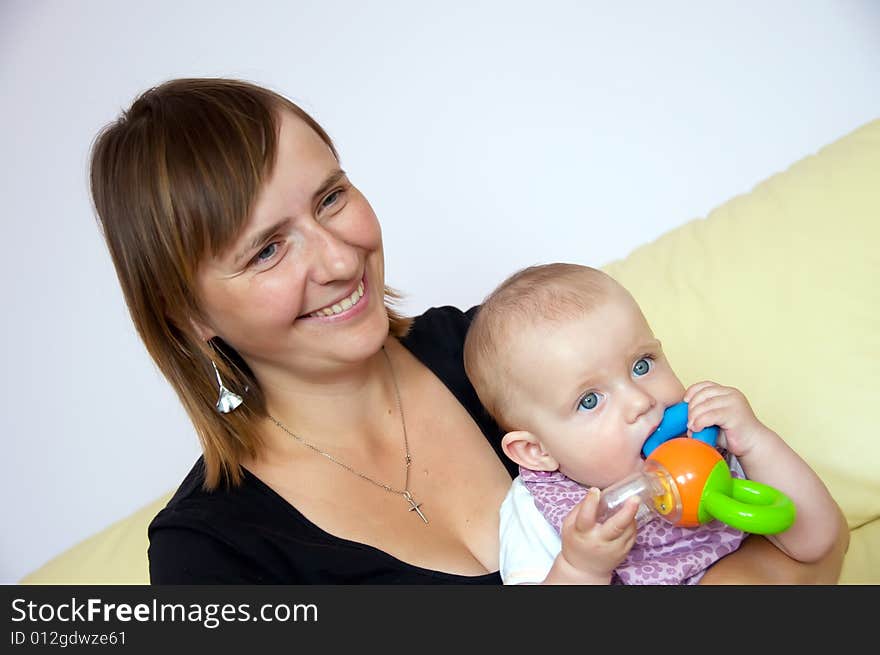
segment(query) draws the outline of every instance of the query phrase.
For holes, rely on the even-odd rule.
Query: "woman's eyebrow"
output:
[[[323,183],[320,185],[313,195],[313,200],[316,201],[328,191],[343,178],[347,174],[341,169],[336,169],[330,173]]]

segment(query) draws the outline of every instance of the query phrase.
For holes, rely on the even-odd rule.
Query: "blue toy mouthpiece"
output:
[[[663,419],[656,429],[646,440],[642,449],[643,456],[647,457],[661,444],[673,438],[684,435],[687,430],[688,402],[680,402],[669,407],[665,410]],[[710,426],[698,432],[692,434],[692,438],[696,439],[714,447],[716,443],[719,430],[718,426]]]

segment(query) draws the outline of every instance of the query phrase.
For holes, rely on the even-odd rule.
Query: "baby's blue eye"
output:
[[[650,359],[646,358],[640,358],[634,365],[632,371],[635,376],[642,376],[648,373],[651,369],[652,364]]]
[[[596,408],[600,399],[599,395],[595,392],[590,392],[583,397],[579,402],[579,408],[586,410],[592,410]]]

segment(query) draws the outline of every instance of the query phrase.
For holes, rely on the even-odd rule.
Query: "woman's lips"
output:
[[[301,316],[296,320],[312,320],[326,322],[336,322],[349,319],[363,312],[369,303],[368,287],[365,274],[352,291],[333,303],[323,308]]]

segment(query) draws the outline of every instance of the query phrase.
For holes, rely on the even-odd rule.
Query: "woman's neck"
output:
[[[380,351],[357,365],[341,367],[325,373],[319,378],[302,379],[277,370],[260,375],[268,413],[301,438],[318,447],[347,450],[371,447],[370,442],[393,440],[395,444],[399,440],[400,420],[391,369],[384,353]],[[266,421],[263,432],[265,457],[283,457],[300,452],[302,447],[270,421]],[[397,341],[390,337],[386,342],[389,359],[394,363]],[[397,429],[389,430],[389,424]]]

